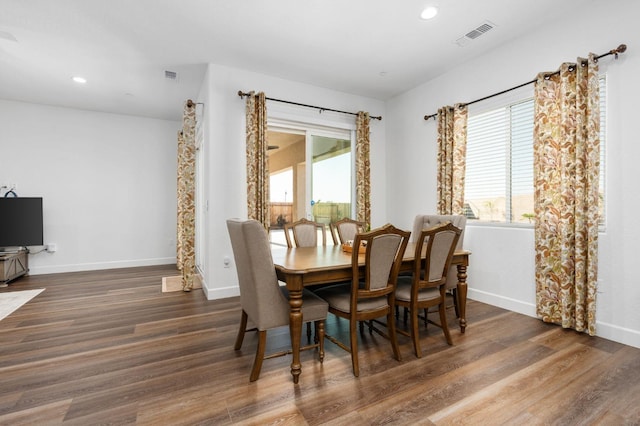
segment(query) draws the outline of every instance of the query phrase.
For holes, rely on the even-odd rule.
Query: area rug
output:
[[[33,290],[11,291],[4,292],[0,292],[0,321],[15,311],[30,300],[45,290],[43,289],[37,289]]]

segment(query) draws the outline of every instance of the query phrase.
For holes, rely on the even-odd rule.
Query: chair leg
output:
[[[243,310],[242,310],[240,326],[237,336],[236,341],[234,346],[234,350],[238,350],[241,348],[243,341],[246,329],[248,317],[245,311]]]
[[[453,344],[450,333],[448,328],[446,314],[446,307],[444,301],[444,297],[442,301],[443,302],[439,305],[439,309],[440,317],[441,327],[444,333],[445,337],[446,340],[449,345]]]
[[[311,327],[311,322],[309,322],[306,324],[307,332],[307,342],[310,343],[311,341],[311,332],[312,334]]]
[[[389,333],[389,338],[391,341],[392,349],[396,360],[401,361],[401,355],[399,349],[397,337],[393,310],[390,309],[387,315],[387,326]]]
[[[317,321],[316,324],[316,338],[318,339],[319,351],[319,358],[321,363],[323,362],[325,354],[324,350],[325,330],[325,321]]]
[[[420,359],[422,355],[419,340],[419,324],[418,311],[417,307],[410,309],[410,330],[411,338],[413,343],[415,356]]]
[[[457,289],[453,288],[452,291],[454,307],[456,318],[460,318],[459,312],[458,301],[458,296]]]
[[[264,358],[266,347],[266,332],[266,330],[259,331],[259,339],[253,366],[250,378],[250,382],[256,381],[259,377],[263,360]]]
[[[350,350],[352,362],[352,368],[354,376],[359,377],[358,351],[357,343],[356,322],[358,321],[350,320]]]

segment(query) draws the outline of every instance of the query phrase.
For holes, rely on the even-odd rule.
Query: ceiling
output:
[[[0,0],[0,99],[14,100],[174,120],[181,120],[183,101],[197,96],[209,62],[382,100],[388,99],[429,80],[456,66],[527,33],[553,19],[565,17],[573,5],[584,4],[585,0],[401,0],[44,0]],[[439,4],[439,14],[430,21],[419,19],[419,13],[428,4]],[[496,26],[472,41],[463,36],[487,22]],[[77,75],[87,78],[87,84],[80,85],[70,79]],[[176,72],[176,79],[165,78],[165,71]],[[464,47],[455,42],[462,38]]]

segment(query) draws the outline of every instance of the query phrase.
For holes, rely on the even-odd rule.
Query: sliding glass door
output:
[[[328,225],[346,217],[351,218],[353,213],[353,160],[351,140],[330,136],[322,136],[309,133],[307,137],[307,164],[312,164],[307,173],[309,184],[307,202],[307,217],[317,222]]]
[[[269,154],[271,214],[271,229],[277,231],[286,223],[305,218],[328,225],[344,217],[354,217],[355,185],[354,145],[355,132],[347,129],[308,127],[296,123],[295,127],[271,125],[268,137],[270,147]]]

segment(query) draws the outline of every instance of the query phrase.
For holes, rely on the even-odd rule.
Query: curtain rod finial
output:
[[[610,52],[614,55],[615,60],[616,59],[618,59],[618,55],[619,53],[623,53],[627,50],[627,46],[625,44],[621,44],[615,49]]]

